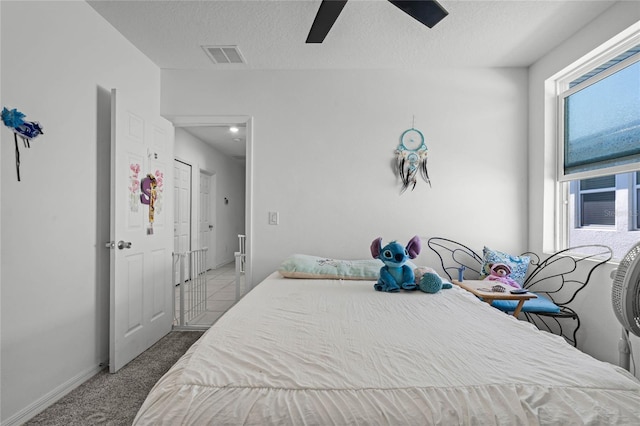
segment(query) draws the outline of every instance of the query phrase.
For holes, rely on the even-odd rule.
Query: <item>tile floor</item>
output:
[[[189,327],[200,328],[206,328],[210,326],[236,302],[235,269],[235,263],[232,262],[215,269],[210,270],[206,272],[206,289],[200,290],[202,297],[199,299],[207,300],[199,305],[199,312],[184,324]],[[178,326],[180,317],[179,308],[180,304],[179,302],[180,292],[179,286],[176,286],[176,308],[175,313],[174,326]],[[187,291],[191,290],[188,282],[184,289]],[[188,293],[185,297],[185,302],[189,297]],[[245,279],[242,273],[241,281]],[[206,290],[206,298],[203,296]]]

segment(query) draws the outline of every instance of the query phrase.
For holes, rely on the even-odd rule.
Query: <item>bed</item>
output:
[[[431,294],[416,291],[389,294],[373,290],[374,279],[286,278],[275,271],[220,318],[156,384],[137,413],[134,425],[332,425],[494,425],[583,425],[628,425],[640,422],[640,382],[625,370],[597,360],[577,350],[562,339],[497,310],[456,286]]]

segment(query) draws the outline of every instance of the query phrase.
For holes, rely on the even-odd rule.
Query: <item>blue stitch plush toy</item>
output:
[[[415,277],[414,270],[410,266],[406,264],[409,259],[414,259],[419,255],[421,248],[421,242],[419,236],[414,236],[404,248],[399,242],[393,241],[382,248],[382,238],[380,237],[374,240],[371,245],[371,253],[373,257],[379,259],[385,264],[380,271],[380,276],[377,282],[374,286],[375,290],[387,292],[398,292],[401,288],[407,290],[415,290],[417,286],[415,282]]]

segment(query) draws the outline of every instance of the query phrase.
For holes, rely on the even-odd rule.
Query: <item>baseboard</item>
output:
[[[218,269],[219,268],[230,264],[235,262],[235,260],[233,259],[225,261],[217,264],[214,268],[214,269]]]
[[[35,401],[14,415],[1,422],[0,426],[8,426],[21,425],[34,417],[59,400],[89,379],[101,371],[104,368],[100,366],[94,366],[82,372],[65,382],[48,393],[41,398]]]

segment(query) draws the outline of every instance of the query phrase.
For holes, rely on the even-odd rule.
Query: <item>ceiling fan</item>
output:
[[[428,27],[431,28],[449,14],[436,0],[387,0],[391,3],[402,10],[409,15]],[[306,43],[322,43],[347,2],[347,0],[323,0],[319,8],[307,38]]]

